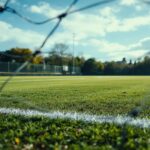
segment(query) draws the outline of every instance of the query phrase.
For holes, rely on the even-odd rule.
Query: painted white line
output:
[[[37,79],[23,79],[25,80],[21,79],[20,80],[18,79],[19,80],[14,79],[16,80],[11,80],[10,83],[16,83],[29,82],[46,82],[50,81],[48,82],[55,81],[73,81],[80,80],[84,80],[84,78],[76,79],[71,78],[73,79],[71,79],[67,78],[69,79],[65,78],[67,79],[41,79],[43,80]],[[3,81],[0,80],[1,84],[2,83],[6,80],[1,80]]]
[[[146,118],[148,119],[143,118],[145,119],[136,118],[136,119],[129,117],[123,116],[117,115],[119,116],[114,116],[106,115],[108,116],[102,115],[91,115],[83,113],[84,114],[80,113],[64,112],[57,111],[49,112],[45,113],[40,111],[32,110],[17,109],[11,108],[0,108],[0,113],[2,114],[19,115],[29,117],[36,117],[36,116],[40,117],[44,117],[52,119],[63,119],[78,120],[86,122],[95,123],[100,123],[100,124],[104,123],[108,123],[120,125],[128,124],[129,125],[142,128],[150,128],[150,119]]]

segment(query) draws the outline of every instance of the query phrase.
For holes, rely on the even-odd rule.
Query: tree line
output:
[[[84,57],[79,56],[75,56],[75,57],[70,53],[68,51],[69,47],[65,44],[61,43],[58,43],[54,45],[54,46],[48,54],[43,56],[41,55],[35,56],[37,57],[32,58],[33,51],[29,49],[25,48],[13,48],[9,50],[3,51],[0,52],[0,62],[11,62],[22,63],[28,60],[30,60],[31,63],[36,64],[42,64],[44,63],[48,65],[67,66],[71,68],[74,65],[81,68],[81,71],[83,75],[150,75],[150,57],[145,55],[144,59],[132,62],[132,60],[129,61],[131,62],[127,62],[125,57],[120,61],[113,61],[103,62],[99,61],[94,58],[85,59]]]

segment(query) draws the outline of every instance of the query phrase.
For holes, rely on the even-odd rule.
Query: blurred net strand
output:
[[[37,22],[39,21],[34,21],[27,17],[22,15],[23,14],[21,14],[16,10],[10,7],[9,8],[6,4],[6,7],[4,7],[0,6],[0,11],[1,13],[5,11],[9,12],[10,13],[14,14],[26,21],[32,24],[39,25],[41,25],[52,21],[58,19],[63,16],[65,16],[65,17],[72,14],[82,11],[84,11],[84,10],[99,6],[100,5],[106,4],[117,0],[105,0],[94,3],[81,8],[70,11],[73,6],[78,2],[78,0],[74,0],[72,4],[70,6],[65,13],[62,13],[54,17],[46,19],[46,20],[41,21]]]
[[[40,47],[39,48],[40,50],[44,47],[48,40],[53,34],[57,29],[62,21],[63,18],[59,18],[59,20],[52,30],[51,31],[47,36],[43,42],[42,43]]]
[[[5,4],[4,3],[4,8],[6,8],[6,7],[10,1],[11,0],[7,0]]]
[[[8,82],[9,83],[13,77],[14,76],[19,72],[25,67],[29,64],[29,61],[27,61],[21,65],[13,74],[12,72],[12,75],[7,78],[0,87],[0,93],[1,93],[3,89],[4,89]]]
[[[44,40],[40,46],[39,49],[38,49],[33,53],[32,58],[33,58],[40,54],[41,53],[41,49],[44,47],[48,40],[53,34],[57,29],[64,18],[65,18],[70,14],[71,14],[81,11],[95,7],[99,5],[101,5],[111,2],[116,1],[114,0],[105,0],[95,3],[86,6],[75,10],[74,11],[70,11],[74,5],[78,2],[78,0],[74,0],[65,12],[53,18],[54,19],[58,19],[58,22],[56,24],[49,33]],[[29,60],[24,63],[13,73],[12,74],[12,75],[8,77],[0,87],[0,93],[1,93],[7,84],[13,77],[14,76],[24,68],[28,65],[31,60],[30,58]],[[0,12],[8,11],[7,10],[7,8],[10,8],[6,6],[7,7],[0,7]],[[24,18],[27,18],[22,16],[22,14],[20,17],[25,20],[29,22],[28,18],[27,20]],[[8,4],[9,1],[10,3],[10,0],[7,0],[5,5],[4,6]],[[12,11],[13,14],[17,14],[16,13],[15,9],[14,11]],[[52,18],[48,19],[51,20],[51,19]],[[34,24],[36,24],[35,21]],[[31,21],[33,22],[32,19]]]

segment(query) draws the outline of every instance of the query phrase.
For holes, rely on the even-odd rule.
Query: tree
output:
[[[103,73],[104,69],[104,64],[102,62],[98,61],[97,63],[98,69],[100,72],[101,73]]]
[[[149,56],[145,56],[143,61],[136,63],[134,66],[135,73],[141,75],[150,75],[150,57]]]
[[[95,62],[97,61],[93,58],[89,58],[91,59],[86,60],[82,68],[82,73],[85,75],[98,75],[102,73],[103,68],[103,64],[100,62]]]
[[[127,63],[125,56],[122,60],[122,63],[125,64]]]
[[[17,62],[22,63],[32,58],[32,51],[30,49],[24,48],[13,48],[11,49],[6,51],[2,53],[1,54],[1,61],[8,62],[13,62],[13,61]]]
[[[43,62],[43,57],[39,55],[33,58],[32,54],[34,54],[31,52],[33,51],[27,48],[12,48],[9,50],[7,50],[1,53],[0,54],[0,61],[3,62],[13,62],[22,63],[28,60],[32,63],[37,64],[39,64]]]
[[[107,62],[105,63],[104,74],[109,75],[114,75],[115,73],[116,66],[115,68],[116,63],[113,61],[111,62]],[[119,65],[120,65],[120,64],[119,63]]]
[[[56,43],[58,44],[55,44],[53,48],[51,50],[49,54],[49,56],[48,63],[52,65],[57,65],[61,66],[65,64],[68,64],[68,57],[67,59],[68,53],[65,51],[67,51],[69,47],[65,44],[61,43]]]
[[[130,59],[129,65],[132,65],[132,60]]]
[[[44,59],[40,54],[39,56],[37,56],[32,59],[32,63],[35,64],[39,64],[43,63]]]

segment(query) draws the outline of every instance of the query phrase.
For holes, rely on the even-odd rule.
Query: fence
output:
[[[22,69],[20,73],[22,74],[22,73],[26,74],[24,73],[31,73],[40,74],[44,73],[53,74],[61,74],[59,75],[64,74],[62,75],[68,74],[68,75],[70,74],[79,75],[81,74],[81,70],[80,67],[64,66],[59,66],[44,64],[33,64],[29,63],[26,67]],[[20,63],[6,62],[0,62],[0,73],[2,74],[6,73],[10,73],[15,72],[18,67],[22,65]]]

